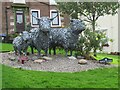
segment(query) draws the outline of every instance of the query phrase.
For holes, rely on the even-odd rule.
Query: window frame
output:
[[[16,3],[22,4],[26,4],[26,0],[10,0],[11,2]]]
[[[51,22],[51,27],[61,27],[61,22],[60,13],[56,10],[50,10],[50,18],[54,18],[52,17],[52,13],[57,13],[58,15],[57,19],[58,17],[58,23],[57,24],[53,24],[53,22]]]
[[[34,12],[38,12],[38,18],[40,18],[40,10],[35,9],[31,9],[30,14],[31,20],[30,18],[31,22],[31,26],[34,27],[39,27],[39,25],[37,24],[33,24],[33,16],[31,15],[33,11]]]

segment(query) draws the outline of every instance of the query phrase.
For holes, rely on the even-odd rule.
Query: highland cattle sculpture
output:
[[[36,48],[38,52],[39,57],[41,54],[41,50],[44,50],[45,51],[45,55],[47,55],[47,53],[49,46],[49,32],[51,27],[50,22],[51,24],[51,19],[46,17],[40,17],[42,18],[38,19],[39,23],[39,28],[34,28],[30,30],[30,35],[31,33],[30,37],[31,35],[32,42],[30,46],[31,46],[32,54],[33,52],[33,48]]]
[[[26,55],[27,53],[27,49],[29,45],[31,42],[29,32],[25,31],[24,31],[20,34],[22,35],[20,35],[15,38],[14,37],[13,43],[13,47],[16,55],[18,53],[19,56],[20,54],[21,56],[22,52]]]
[[[49,46],[50,50],[49,48],[49,54],[51,54],[51,50],[53,47],[54,52],[54,56],[56,53],[55,48],[57,47],[55,46],[60,46],[64,48],[66,53],[66,57],[69,49],[71,54],[69,55],[72,55],[72,49],[73,51],[76,47],[77,42],[79,37],[79,35],[84,29],[85,31],[85,25],[81,20],[77,19],[72,19],[70,22],[70,26],[67,28],[52,28],[50,31],[50,41]]]
[[[76,19],[72,19],[70,23],[70,26],[67,28],[51,28],[51,22],[54,18],[51,19],[46,17],[40,17],[42,18],[38,19],[39,28],[34,28],[30,30],[30,33],[26,33],[26,37],[28,36],[30,37],[25,39],[25,37],[23,36],[19,37],[21,36],[16,37],[13,42],[14,48],[17,53],[17,51],[21,54],[22,49],[25,53],[26,53],[28,45],[30,45],[32,52],[33,54],[33,48],[36,48],[38,52],[39,57],[41,54],[41,50],[44,50],[45,51],[45,55],[47,55],[48,48],[50,48],[49,52],[51,55],[51,48],[55,49],[54,50],[54,54],[56,54],[55,50],[56,46],[60,46],[64,48],[66,53],[66,57],[69,50],[71,51],[71,56],[72,54],[72,49],[73,51],[76,47],[76,46],[78,39],[80,33],[84,30],[85,30],[85,24],[80,20]],[[24,36],[24,33],[23,34]],[[30,42],[27,42],[28,41]]]

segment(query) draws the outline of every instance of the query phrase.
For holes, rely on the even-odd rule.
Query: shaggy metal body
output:
[[[67,56],[69,49],[71,52],[71,56],[72,54],[72,52],[76,47],[80,32],[81,33],[84,29],[85,31],[85,24],[80,20],[76,19],[72,19],[70,23],[70,26],[67,28],[52,28],[50,31],[50,41],[49,46],[50,50],[49,48],[49,54],[51,54],[51,50],[53,47],[54,53],[55,56],[56,52],[55,50],[56,46],[59,46],[64,48],[66,53],[66,57]]]
[[[49,45],[49,33],[48,32],[44,32],[40,30],[38,29],[40,28],[35,28],[31,30],[31,35],[32,43],[30,44],[31,48],[32,54],[34,53],[33,50],[33,48],[37,49],[38,53],[38,55],[41,55],[41,50],[44,50],[46,56],[47,54],[47,53]]]
[[[44,50],[45,51],[45,55],[47,55],[47,53],[49,45],[49,38],[50,24],[51,20],[49,18],[45,17],[41,17],[38,21],[39,21],[39,28],[34,28],[30,30],[30,35],[31,33],[30,37],[31,35],[32,42],[30,46],[31,46],[32,54],[33,52],[33,48],[36,48],[38,52],[39,57],[41,54],[41,50]]]
[[[34,28],[30,30],[30,33],[23,33],[23,36],[19,36],[15,38],[13,42],[15,51],[19,50],[20,55],[22,50],[24,51],[28,51],[26,50],[29,44],[31,46],[32,54],[33,52],[33,48],[36,48],[38,52],[38,55],[41,55],[41,50],[44,50],[45,51],[45,55],[47,55],[48,48],[53,48],[54,50],[54,54],[56,54],[55,50],[56,46],[60,46],[64,48],[66,52],[66,57],[69,49],[71,52],[71,56],[72,54],[72,49],[73,51],[76,47],[76,46],[78,39],[80,33],[84,30],[85,30],[85,24],[80,20],[76,19],[72,19],[70,23],[70,26],[67,28],[51,28],[51,25],[50,24],[52,19],[50,19],[46,17],[41,17],[39,20],[38,18],[39,28]],[[50,53],[51,55],[51,51],[50,49]],[[27,42],[28,41],[30,42]]]

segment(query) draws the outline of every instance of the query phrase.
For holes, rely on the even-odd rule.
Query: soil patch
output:
[[[83,65],[82,64],[78,64],[78,63],[80,59],[72,60],[67,57],[64,56],[59,54],[57,55],[51,55],[47,57],[52,58],[52,60],[43,60],[43,62],[37,63],[33,61],[38,60],[38,57],[35,55],[29,55],[28,57],[28,61],[24,61],[26,62],[23,64],[20,62],[18,62],[18,58],[20,58],[13,53],[0,53],[1,57],[2,55],[1,63],[15,68],[20,68],[30,70],[45,71],[60,72],[73,72],[86,71],[91,69],[100,68],[109,67],[113,67],[117,65],[111,65],[113,64],[109,65],[101,64],[94,60],[87,60],[87,64]],[[12,60],[9,58],[14,58],[14,60]]]

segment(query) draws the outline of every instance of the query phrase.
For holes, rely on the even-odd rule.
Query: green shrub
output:
[[[105,35],[107,34],[100,31],[98,32],[94,32],[89,29],[86,29],[80,36],[77,47],[78,47],[77,55],[82,55],[86,57],[89,57],[91,50],[94,54],[94,56],[96,56],[96,52],[97,50],[102,51],[103,50],[103,46],[106,45],[108,45],[108,42],[112,40],[110,39]]]
[[[31,23],[28,23],[26,26],[26,31],[31,31],[29,30],[33,27],[31,27]]]
[[[12,39],[18,36],[20,34],[16,33],[13,33],[15,34],[11,34],[7,35],[10,36],[8,37]]]

